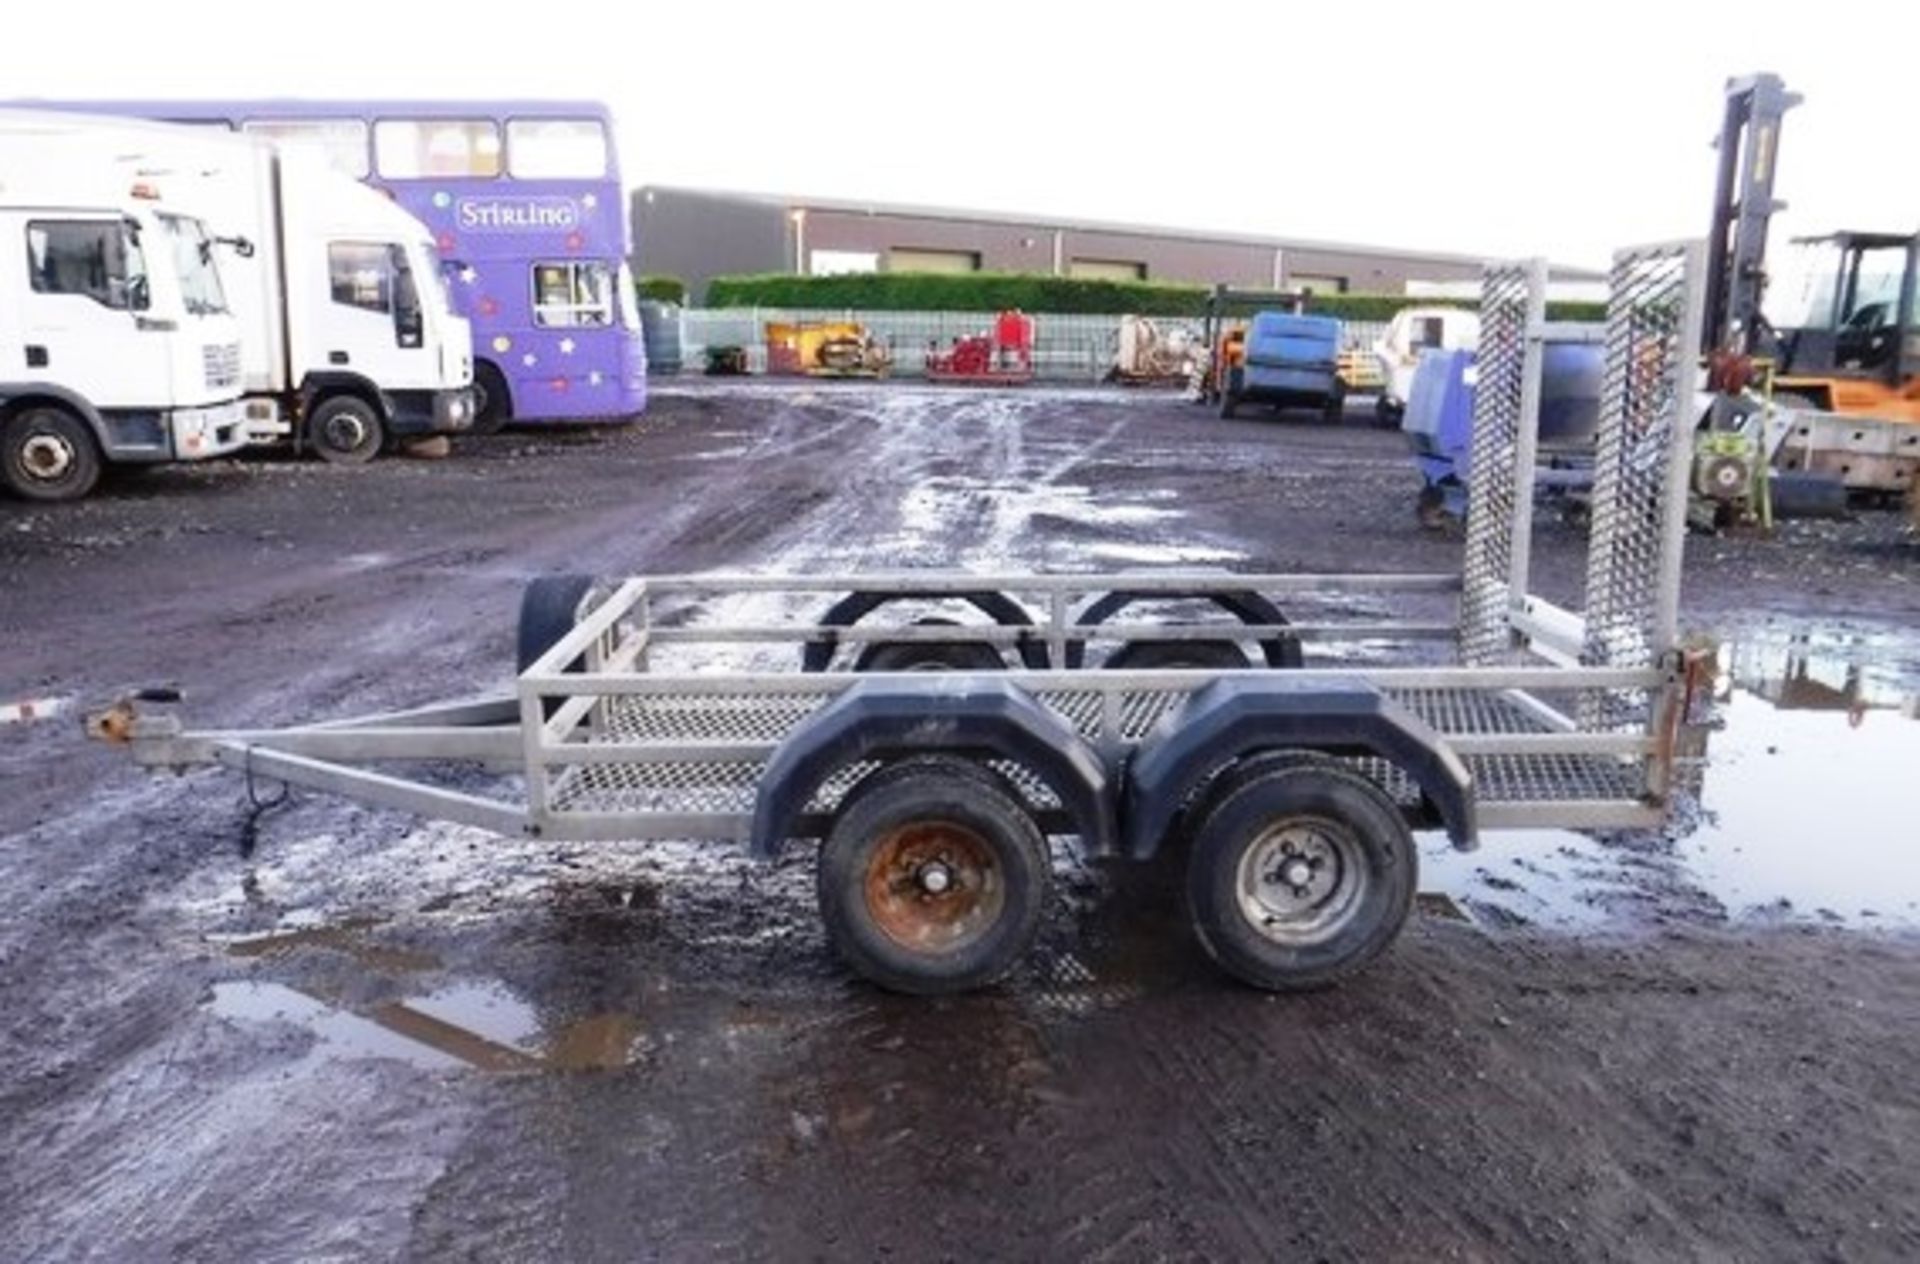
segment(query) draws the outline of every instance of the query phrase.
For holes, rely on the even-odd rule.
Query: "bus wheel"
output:
[[[41,406],[24,409],[0,427],[0,471],[7,487],[24,499],[49,502],[82,498],[98,483],[102,461],[94,438],[83,421],[61,407]]]
[[[836,817],[821,850],[817,877],[820,912],[831,942],[852,970],[885,989],[912,994],[943,994],[985,986],[1005,974],[1031,946],[1051,887],[1050,860],[1045,840],[1029,811],[999,780],[969,760],[949,755],[905,760],[863,778]]]
[[[338,394],[321,402],[308,417],[306,428],[307,443],[328,463],[348,465],[363,464],[373,459],[382,448],[385,437],[384,428],[374,407],[358,397]]]
[[[470,433],[486,435],[497,434],[512,420],[512,407],[510,390],[501,371],[490,362],[480,361],[475,364],[473,384],[475,415]]]
[[[1216,794],[1193,836],[1188,875],[1188,898],[1193,927],[1204,951],[1226,972],[1258,988],[1291,991],[1327,986],[1361,969],[1393,943],[1409,915],[1416,884],[1417,854],[1406,824],[1394,802],[1374,783],[1329,758],[1304,754],[1297,758],[1251,765]]]

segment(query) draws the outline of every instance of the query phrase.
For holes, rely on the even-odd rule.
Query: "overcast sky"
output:
[[[1920,227],[1920,163],[1912,160],[1920,110],[1920,1],[1715,4],[1683,0],[1513,4],[1053,3],[775,3],[562,5],[336,0],[317,5],[261,5],[258,0],[107,0],[86,6],[84,38],[10,41],[5,91],[24,96],[588,96],[616,109],[626,183],[677,184],[974,207],[1599,263],[1615,245],[1704,232],[1723,82],[1730,75],[1773,69],[1808,98],[1786,124],[1777,192],[1792,205],[1781,230]]]

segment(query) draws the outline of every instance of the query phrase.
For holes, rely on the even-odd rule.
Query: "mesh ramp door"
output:
[[[1469,449],[1467,522],[1463,558],[1460,641],[1461,661],[1467,665],[1490,665],[1506,661],[1512,642],[1508,619],[1516,546],[1525,549],[1525,539],[1516,542],[1515,521],[1530,507],[1532,435],[1538,419],[1526,409],[1529,325],[1544,313],[1544,267],[1536,261],[1489,266],[1483,275],[1472,431]],[[1528,468],[1520,468],[1523,451]]]
[[[1697,242],[1627,249],[1616,254],[1610,274],[1603,382],[1585,591],[1583,665],[1628,668],[1656,667],[1676,645],[1678,597],[1693,433],[1696,420],[1697,361],[1703,300],[1704,250]],[[1650,692],[1643,690],[1604,690],[1583,694],[1578,718],[1583,731],[1609,731],[1648,727],[1652,720]]]

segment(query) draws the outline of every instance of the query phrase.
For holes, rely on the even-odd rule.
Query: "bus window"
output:
[[[263,136],[296,147],[307,148],[319,153],[337,170],[356,179],[365,179],[369,173],[369,159],[367,149],[367,124],[355,119],[303,120],[255,119],[244,122],[241,129],[246,133]]]
[[[597,179],[606,177],[608,169],[608,150],[605,132],[599,120],[515,119],[507,122],[507,155],[510,175],[518,179],[557,178]]]
[[[445,177],[495,177],[501,174],[501,141],[496,123],[485,119],[395,119],[376,122],[373,133],[376,165],[380,176],[397,179]]]
[[[612,323],[613,303],[610,269],[604,262],[537,262],[533,267],[534,311],[535,325],[545,327],[606,327]]]

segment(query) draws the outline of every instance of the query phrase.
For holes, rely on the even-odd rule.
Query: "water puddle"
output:
[[[1441,833],[1419,835],[1421,900],[1445,901],[1463,913],[1462,919],[1490,928],[1525,924],[1559,930],[1591,930],[1615,920],[1624,905],[1640,902],[1644,895],[1630,859],[1596,840],[1567,831],[1517,830],[1484,832],[1479,848],[1467,854],[1456,851]]]
[[[1744,650],[1731,655],[1730,687],[1719,708],[1726,726],[1710,738],[1700,828],[1678,844],[1678,858],[1692,876],[1734,916],[1756,914],[1859,924],[1920,924],[1920,789],[1907,779],[1920,774],[1920,701],[1885,664],[1859,656],[1865,645],[1797,642],[1776,654],[1747,662]]]
[[[283,984],[273,982],[239,981],[215,984],[210,1010],[219,1017],[242,1023],[288,1023],[307,1029],[317,1040],[309,1059],[328,1060],[352,1057],[394,1059],[428,1070],[451,1070],[465,1064],[454,1055],[385,1028],[377,1022]]]
[[[15,724],[30,724],[54,718],[68,711],[74,702],[70,696],[49,696],[0,703],[0,726]]]
[[[568,1021],[555,1021],[513,990],[494,980],[462,980],[398,1000],[363,1002],[353,998],[371,980],[388,982],[439,966],[433,955],[379,944],[369,933],[378,922],[365,919],[224,940],[227,953],[235,958],[272,961],[300,954],[306,961],[322,960],[315,951],[344,954],[356,968],[353,978],[322,983],[246,980],[216,983],[210,1009],[217,1016],[243,1024],[285,1023],[306,1029],[316,1040],[305,1061],[312,1063],[356,1058],[391,1059],[427,1070],[519,1071],[613,1069],[632,1063],[643,1031],[640,1015],[611,1010]]]
[[[1455,854],[1438,835],[1422,839],[1422,885],[1454,897],[1485,923],[1583,930],[1633,923],[1650,913],[1810,922],[1858,927],[1920,927],[1920,792],[1906,779],[1920,773],[1920,645],[1893,636],[1800,633],[1755,637],[1724,648],[1717,700],[1718,726],[1710,736],[1699,802],[1683,834],[1596,839],[1556,830],[1490,832],[1473,854]]]
[[[1086,553],[1093,561],[1127,565],[1172,566],[1228,562],[1243,559],[1246,554],[1234,549],[1205,546],[1171,546],[1141,542],[1103,542],[1087,546]]]

